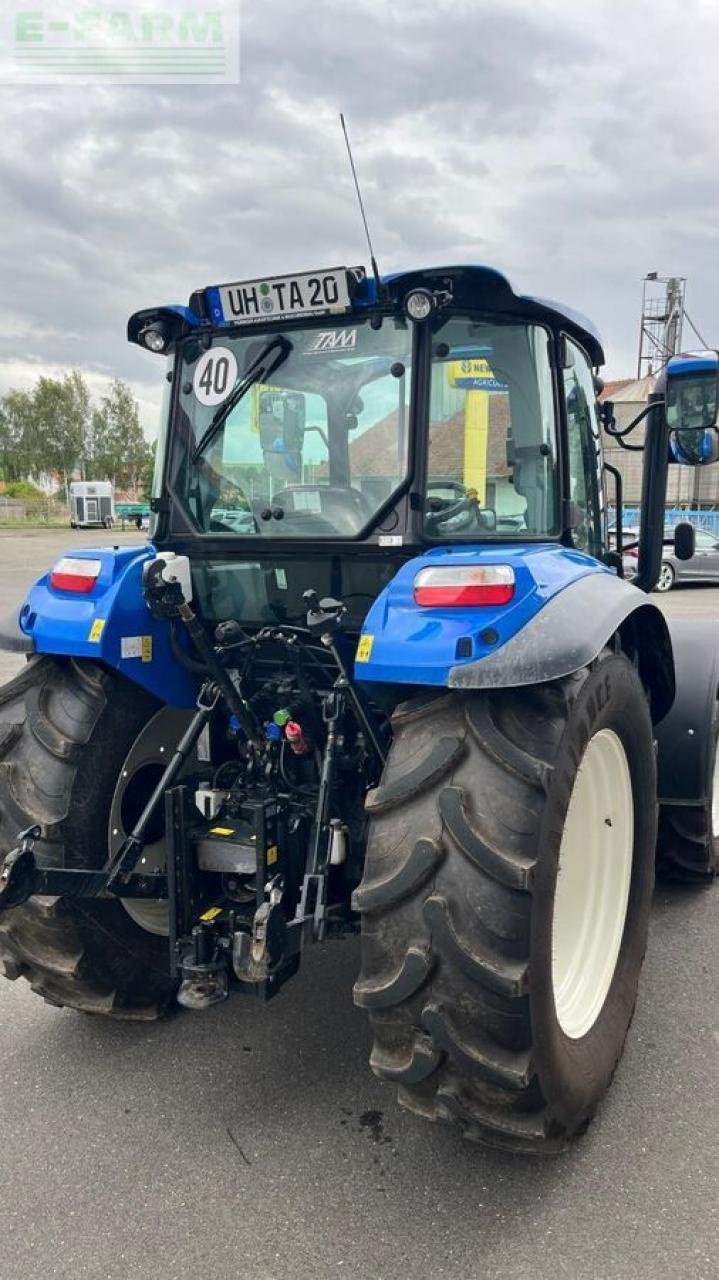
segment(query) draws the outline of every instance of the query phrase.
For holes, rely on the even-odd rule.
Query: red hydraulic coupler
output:
[[[294,754],[299,756],[307,753],[308,749],[308,745],[301,725],[297,722],[290,720],[285,727],[285,736]]]

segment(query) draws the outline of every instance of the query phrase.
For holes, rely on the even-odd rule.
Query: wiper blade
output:
[[[285,336],[276,336],[256,358],[250,367],[236,383],[229,397],[218,409],[192,452],[190,460],[192,464],[196,463],[215,439],[229,415],[255,383],[267,380],[285,361],[293,349],[293,345]]]

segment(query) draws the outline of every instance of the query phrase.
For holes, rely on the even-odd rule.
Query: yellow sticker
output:
[[[209,922],[215,919],[222,914],[222,908],[218,907],[212,907],[200,916],[200,920],[204,922]]]
[[[141,661],[144,663],[148,663],[152,662],[153,650],[153,641],[151,635],[143,635],[141,638]]]
[[[356,654],[356,662],[368,662],[371,656],[374,640],[374,635],[365,634],[360,636]]]
[[[91,642],[96,643],[100,641],[105,625],[105,619],[95,619],[93,622],[89,632],[88,641]]]
[[[216,827],[210,829],[210,834],[215,834],[223,836],[229,836],[233,835],[235,829],[223,827]]]
[[[278,857],[278,850],[277,846],[272,846],[267,850],[266,857],[266,863],[268,866],[273,864],[277,861]]]

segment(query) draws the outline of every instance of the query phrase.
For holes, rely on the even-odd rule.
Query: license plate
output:
[[[283,277],[268,278],[220,286],[218,291],[224,322],[240,324],[262,322],[288,318],[342,313],[351,309],[347,271],[344,267]]]

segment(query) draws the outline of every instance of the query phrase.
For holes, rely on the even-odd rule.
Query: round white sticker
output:
[[[237,360],[232,350],[224,347],[213,347],[204,353],[196,367],[193,380],[193,388],[195,396],[202,405],[211,407],[220,405],[229,395],[237,382],[238,372]]]

